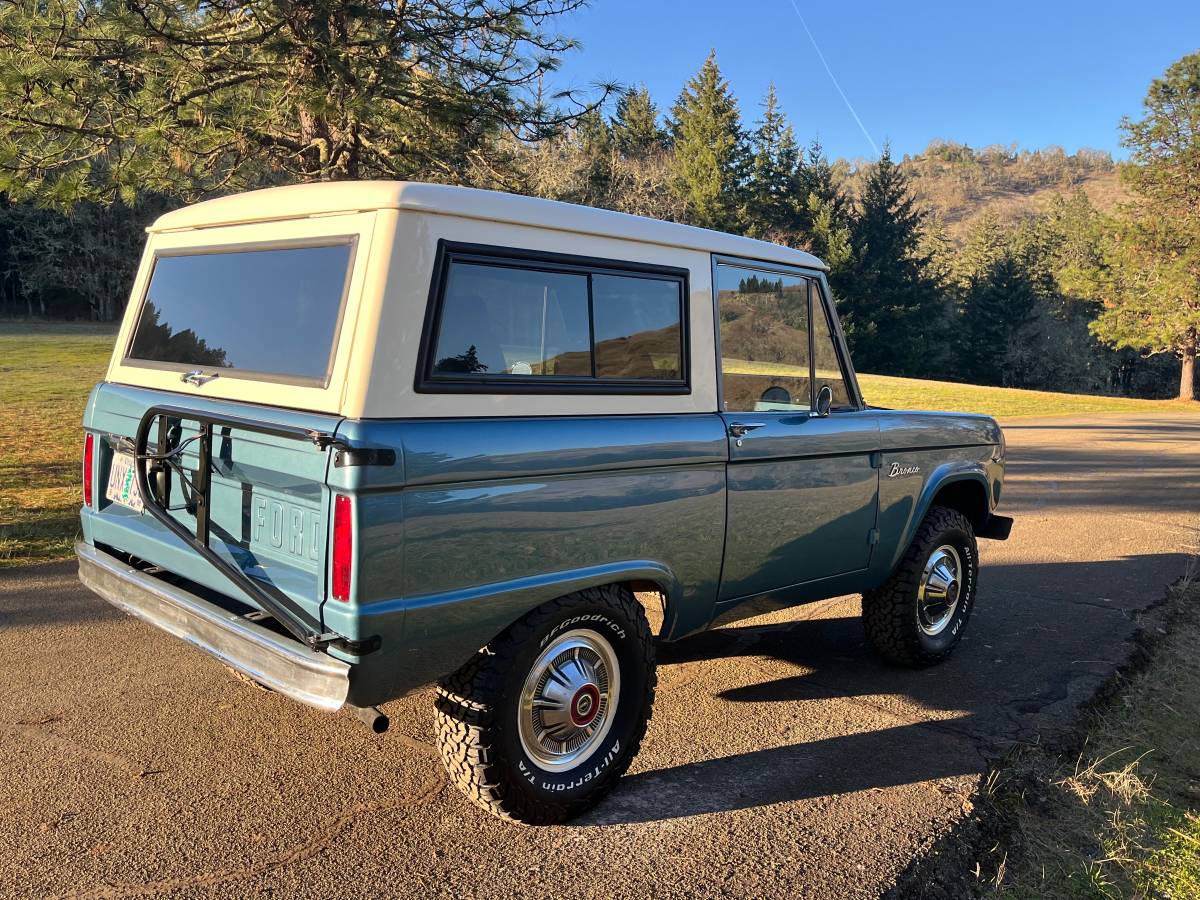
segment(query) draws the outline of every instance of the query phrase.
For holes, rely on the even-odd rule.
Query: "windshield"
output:
[[[324,383],[328,376],[341,315],[353,244],[344,240],[335,244],[258,250],[206,252],[157,257],[126,360],[167,368],[229,369],[232,374],[303,383]]]

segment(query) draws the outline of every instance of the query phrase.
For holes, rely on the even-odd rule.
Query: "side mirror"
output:
[[[815,412],[817,417],[825,417],[829,415],[833,400],[833,392],[830,386],[824,385],[820,389],[817,395]]]

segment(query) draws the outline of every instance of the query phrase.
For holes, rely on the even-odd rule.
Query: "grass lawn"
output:
[[[0,490],[0,567],[69,557],[78,529],[78,521],[82,410],[89,390],[102,377],[115,336],[115,327],[99,325],[0,323]],[[884,407],[984,412],[999,417],[1099,412],[1144,411],[1184,408],[1174,401],[1148,401],[1015,390],[880,376],[862,375],[860,379],[867,402]],[[742,371],[755,372],[756,364],[742,363]],[[1200,413],[1200,404],[1190,405]]]
[[[90,387],[102,378],[115,338],[114,326],[0,323],[0,464],[0,567],[69,557],[79,526],[82,412]]]
[[[1116,397],[1071,394],[985,386],[858,373],[859,384],[867,404],[893,409],[911,409],[982,413],[998,418],[1114,412],[1151,412],[1157,410],[1194,411],[1200,414],[1200,403],[1182,403],[1176,400],[1145,400]],[[774,374],[805,377],[808,370],[792,366],[727,359],[727,371],[749,374]]]
[[[1145,400],[1116,397],[1068,394],[1008,388],[1002,388],[874,375],[859,375],[860,386],[867,402],[873,405],[897,409],[911,408],[984,413],[998,418],[1116,412],[1191,411],[1200,414],[1200,403],[1174,400]]]

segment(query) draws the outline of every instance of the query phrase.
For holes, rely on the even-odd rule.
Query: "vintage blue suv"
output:
[[[994,515],[1006,462],[1003,434],[990,417],[872,409],[861,397],[820,261],[807,253],[728,234],[520,196],[416,183],[360,182],[277,188],[209,201],[165,215],[153,225],[105,381],[93,390],[85,412],[80,578],[102,598],[210,653],[263,685],[320,709],[347,708],[380,732],[388,725],[377,705],[434,683],[440,750],[451,778],[478,804],[498,815],[528,823],[560,822],[597,802],[627,768],[648,726],[655,689],[655,643],[782,606],[861,591],[866,636],[888,661],[920,667],[945,659],[960,638],[977,594],[977,534],[1004,538],[1012,521]]]

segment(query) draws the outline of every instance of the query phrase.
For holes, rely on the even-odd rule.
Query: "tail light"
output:
[[[94,455],[94,437],[93,433],[86,433],[85,438],[83,464],[83,501],[85,506],[91,507],[93,502],[93,477]]]
[[[334,507],[332,549],[331,594],[334,600],[348,602],[350,596],[353,547],[352,503],[350,497],[343,495],[335,495]]]

